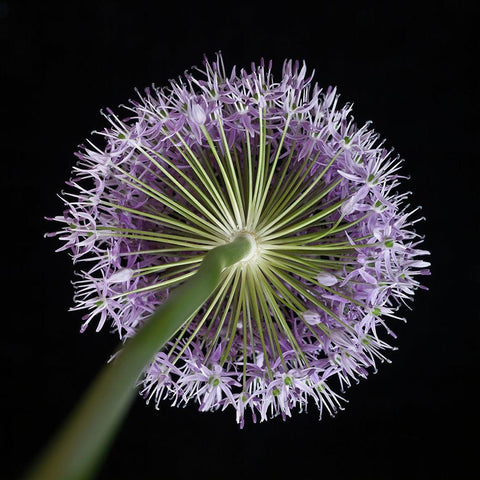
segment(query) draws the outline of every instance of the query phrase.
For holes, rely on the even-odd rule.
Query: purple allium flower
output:
[[[387,324],[401,319],[397,313],[420,285],[417,276],[428,274],[428,263],[419,258],[429,253],[419,248],[423,239],[413,230],[417,210],[406,204],[408,193],[399,193],[401,159],[385,147],[368,122],[360,128],[354,123],[350,105],[339,106],[335,88],[322,91],[307,73],[306,66],[286,60],[280,81],[274,81],[270,64],[251,65],[251,69],[226,72],[220,54],[212,64],[205,60],[203,70],[188,73],[165,89],[152,86],[125,107],[127,117],[121,118],[109,109],[104,114],[110,125],[99,134],[106,140],[103,149],[90,142],[80,149],[69,185],[72,191],[62,194],[67,210],[55,219],[65,225],[57,234],[80,267],[73,310],[86,310],[81,331],[93,323],[98,332],[106,323],[124,340],[133,335],[175,286],[194,274],[207,250],[230,241],[241,231],[251,235],[258,247],[252,256],[223,271],[223,280],[212,296],[146,368],[140,393],[158,406],[162,399],[169,399],[174,406],[196,401],[201,411],[235,408],[237,421],[243,426],[247,411],[254,421],[305,410],[313,402],[320,412],[334,414],[344,401],[339,392],[378,367],[392,347],[384,340],[385,334],[394,335]]]

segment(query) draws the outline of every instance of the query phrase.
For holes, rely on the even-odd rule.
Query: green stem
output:
[[[206,254],[196,274],[171,292],[169,297],[150,318],[134,337],[129,339],[115,359],[104,367],[70,417],[24,480],[83,480],[92,478],[99,467],[102,459],[133,399],[136,391],[135,385],[144,368],[175,334],[192,314],[207,301],[218,285],[222,271],[245,257],[252,251],[253,239],[248,235],[239,235],[231,243],[215,247]]]

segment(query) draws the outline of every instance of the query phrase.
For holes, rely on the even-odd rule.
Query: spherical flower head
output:
[[[79,149],[69,192],[64,194],[66,211],[55,219],[64,225],[57,233],[76,263],[82,264],[75,287],[75,310],[84,310],[82,331],[94,322],[98,331],[107,323],[125,340],[134,334],[176,286],[194,274],[207,251],[242,234],[249,237],[254,248],[248,257],[223,271],[222,281],[211,297],[146,368],[140,393],[158,406],[166,398],[175,406],[195,401],[202,412],[234,407],[238,424],[243,426],[246,416],[262,421],[279,415],[284,418],[314,403],[321,414],[326,410],[332,415],[343,405],[342,390],[377,369],[378,362],[386,361],[387,335],[395,336],[388,325],[401,319],[398,311],[421,285],[417,276],[429,273],[421,238],[413,228],[420,219],[406,203],[409,193],[399,193],[402,160],[386,148],[369,123],[359,127],[354,122],[349,104],[341,106],[335,88],[322,90],[299,62],[285,61],[281,78],[274,80],[270,65],[263,61],[247,70],[226,72],[221,55],[164,88],[150,87],[129,103],[122,119],[110,109],[103,113],[109,124],[101,133],[105,144],[101,148],[90,142]]]

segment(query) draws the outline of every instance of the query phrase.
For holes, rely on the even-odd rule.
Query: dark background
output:
[[[476,302],[480,285],[478,176],[479,82],[474,67],[479,58],[479,8],[459,1],[415,2],[383,2],[245,3],[121,2],[109,1],[64,3],[0,1],[2,208],[2,341],[0,346],[3,384],[0,477],[16,479],[63,420],[118,342],[109,332],[79,334],[80,313],[67,311],[71,305],[73,270],[67,253],[53,253],[60,243],[42,236],[54,227],[43,218],[61,213],[60,192],[74,162],[73,151],[94,130],[105,126],[99,108],[116,107],[153,82],[160,86],[221,49],[227,66],[248,67],[251,61],[271,58],[278,74],[284,58],[304,59],[321,86],[337,85],[343,101],[353,101],[356,121],[374,120],[373,125],[406,160],[403,172],[412,175],[405,188],[413,190],[412,203],[422,205],[427,220],[417,227],[426,236],[425,247],[431,251],[432,276],[424,280],[430,291],[418,293],[406,324],[391,325],[398,335],[392,365],[383,365],[379,373],[349,390],[346,411],[318,422],[315,409],[282,422],[278,419],[238,429],[231,410],[211,414],[198,413],[194,406],[181,410],[164,403],[159,412],[139,399],[128,414],[98,479],[208,478],[337,479],[472,479],[478,471],[478,383],[479,339],[476,327],[480,319]]]

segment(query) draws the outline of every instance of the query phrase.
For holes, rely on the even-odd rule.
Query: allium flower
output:
[[[286,60],[280,80],[274,81],[270,64],[251,65],[251,69],[226,72],[220,54],[212,64],[205,59],[203,70],[188,73],[165,88],[150,87],[124,107],[127,113],[123,119],[109,109],[104,114],[110,125],[100,133],[106,142],[102,149],[89,142],[80,149],[69,192],[62,195],[67,209],[56,220],[64,224],[58,235],[81,268],[75,285],[75,310],[86,310],[81,331],[93,324],[98,332],[106,323],[124,340],[133,334],[168,296],[170,290],[194,274],[206,252],[243,232],[255,241],[255,253],[224,271],[221,284],[209,299],[146,368],[140,393],[156,405],[168,398],[174,406],[196,401],[201,411],[234,408],[237,421],[243,426],[247,412],[254,421],[305,410],[313,402],[321,412],[335,413],[342,404],[341,392],[386,359],[386,352],[392,348],[384,339],[386,333],[394,336],[387,323],[398,321],[398,308],[409,300],[420,285],[417,276],[428,273],[428,263],[418,258],[429,253],[419,248],[422,238],[413,230],[418,209],[407,206],[408,193],[398,193],[402,160],[385,147],[368,122],[360,128],[354,123],[350,105],[340,106],[335,88],[322,91],[304,65]]]

